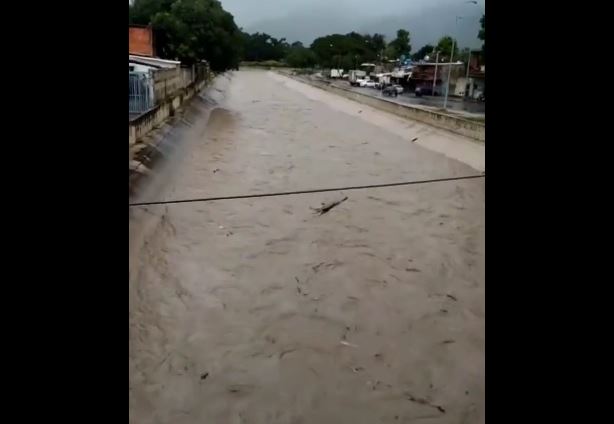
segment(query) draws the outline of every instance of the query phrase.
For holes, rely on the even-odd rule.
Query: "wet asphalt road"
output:
[[[444,100],[443,96],[427,96],[417,97],[412,93],[404,93],[395,98],[386,97],[382,95],[380,90],[371,88],[361,87],[352,87],[347,81],[335,81],[333,84],[340,87],[353,90],[365,94],[377,97],[383,97],[389,100],[396,101],[402,103],[412,104],[438,108],[442,108]],[[467,101],[453,97],[448,97],[447,109],[454,110],[463,111],[476,114],[485,114],[485,102]]]

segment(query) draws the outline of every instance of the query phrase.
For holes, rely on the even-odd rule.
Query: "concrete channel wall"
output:
[[[483,142],[485,141],[485,124],[478,122],[409,105],[405,105],[384,99],[377,98],[350,90],[297,77],[284,72],[283,71],[282,75],[313,86],[342,96],[346,98],[404,118],[416,120],[433,126],[442,129]]]
[[[173,115],[175,111],[185,102],[201,91],[204,86],[208,83],[208,79],[200,81],[180,90],[176,90],[175,94],[167,98],[158,104],[151,110],[141,115],[129,122],[129,146],[133,145],[154,128],[163,123],[168,117]]]

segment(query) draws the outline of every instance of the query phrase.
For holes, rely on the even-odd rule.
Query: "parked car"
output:
[[[425,86],[421,87],[416,87],[414,93],[416,97],[419,97],[423,95],[430,95],[437,96],[439,92],[433,90],[432,86],[430,87]]]
[[[394,86],[387,86],[382,90],[382,94],[385,96],[393,97],[397,97],[399,93],[398,92],[395,88]]]
[[[401,94],[405,91],[404,90],[403,86],[396,84],[392,86],[395,90],[396,90],[397,94]]]
[[[360,78],[356,80],[356,84],[361,87],[364,87],[369,80],[365,78]]]
[[[366,81],[364,85],[364,87],[372,88],[376,88],[377,84],[379,84],[374,81]]]

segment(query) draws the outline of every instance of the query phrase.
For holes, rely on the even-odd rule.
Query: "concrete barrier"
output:
[[[409,105],[400,104],[389,100],[377,98],[350,90],[326,84],[307,80],[285,73],[280,74],[323,90],[337,94],[349,99],[404,118],[415,120],[420,122],[483,142],[485,141],[485,125],[482,123],[459,117],[429,110]]]

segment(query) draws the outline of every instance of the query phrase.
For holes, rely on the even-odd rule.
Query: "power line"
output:
[[[355,186],[316,189],[281,192],[240,195],[197,198],[160,201],[142,202],[130,203],[128,207],[173,204],[186,203],[205,202],[223,200],[229,200],[255,198],[295,195],[339,191],[358,190],[376,188],[423,184],[481,178],[485,178],[485,174],[465,176],[413,181]]]

